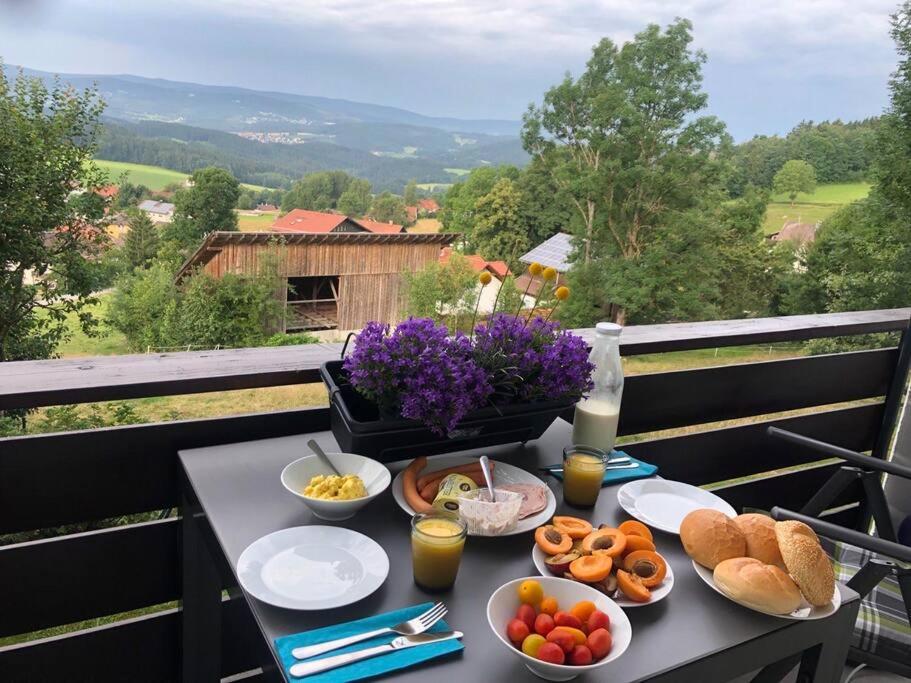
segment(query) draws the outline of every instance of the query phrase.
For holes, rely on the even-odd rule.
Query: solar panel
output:
[[[573,248],[571,241],[571,236],[564,233],[558,233],[520,257],[520,261],[527,263],[537,262],[546,267],[550,266],[562,272],[567,272],[571,268],[570,258]]]

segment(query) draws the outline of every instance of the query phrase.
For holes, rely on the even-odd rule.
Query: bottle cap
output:
[[[622,333],[622,326],[618,324],[609,322],[599,322],[596,326],[596,330],[597,334],[618,336]]]

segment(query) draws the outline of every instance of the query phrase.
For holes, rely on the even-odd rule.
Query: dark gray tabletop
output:
[[[412,583],[409,518],[397,505],[389,489],[348,521],[334,523],[316,519],[302,502],[284,491],[278,476],[285,465],[309,452],[304,443],[314,437],[326,451],[339,449],[330,431],[304,435],[182,451],[179,459],[232,569],[243,550],[259,537],[283,528],[313,524],[336,524],[364,533],[382,544],[390,559],[390,574],[383,587],[361,602],[340,609],[318,612],[300,612],[273,607],[246,596],[270,646],[276,637],[391,610],[437,598],[445,601],[450,611],[446,621],[464,633],[465,653],[402,673],[397,679],[416,682],[437,671],[455,680],[536,680],[516,657],[507,652],[491,632],[486,620],[486,604],[490,594],[502,584],[517,577],[537,575],[531,559],[532,533],[494,539],[469,537],[456,584],[450,593],[427,595]],[[657,548],[673,567],[676,583],[670,596],[655,604],[626,610],[633,628],[632,644],[622,657],[587,680],[641,681],[781,629],[807,628],[811,624],[770,617],[742,608],[714,592],[698,578],[676,535],[656,533]],[[560,419],[537,442],[486,449],[488,455],[534,472],[541,465],[559,462],[563,447],[570,441],[571,427]],[[563,503],[560,482],[540,474],[556,495],[559,513],[578,515],[597,523],[619,523],[628,517],[616,502],[616,487],[604,487],[595,510],[579,510]],[[842,586],[843,600],[856,599],[856,594]]]

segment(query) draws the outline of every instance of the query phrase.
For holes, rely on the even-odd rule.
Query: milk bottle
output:
[[[595,366],[592,376],[594,387],[588,398],[582,400],[576,405],[573,426],[573,444],[595,447],[609,453],[615,444],[624,379],[619,351],[619,337],[622,330],[621,326],[613,323],[602,322],[596,325],[596,335],[589,358]]]

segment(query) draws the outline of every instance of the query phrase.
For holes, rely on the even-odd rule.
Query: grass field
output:
[[[799,194],[793,207],[785,196],[775,195],[768,206],[763,230],[766,235],[777,232],[788,222],[814,223],[823,221],[841,206],[865,197],[869,194],[870,186],[867,182],[820,185],[813,194]]]
[[[259,214],[254,214],[242,212],[237,212],[238,216],[238,226],[240,231],[257,232],[269,231],[269,229],[279,215],[278,212],[270,212]]]
[[[110,299],[110,293],[97,294],[98,303],[85,309],[100,321],[92,337],[87,335],[81,330],[75,315],[69,315],[67,319],[67,326],[71,337],[58,348],[59,354],[64,357],[68,357],[127,354],[131,352],[126,339],[122,333],[109,327],[104,322],[107,312]]]
[[[440,220],[433,218],[421,218],[416,221],[414,225],[408,227],[406,232],[413,233],[439,233],[442,226]]]
[[[144,185],[154,191],[160,191],[168,184],[184,182],[189,174],[160,167],[133,163],[96,159],[95,162],[100,168],[108,173],[109,181],[117,184],[123,172],[128,174],[127,180],[132,183]],[[267,188],[257,185],[242,183],[243,187],[259,191]]]

